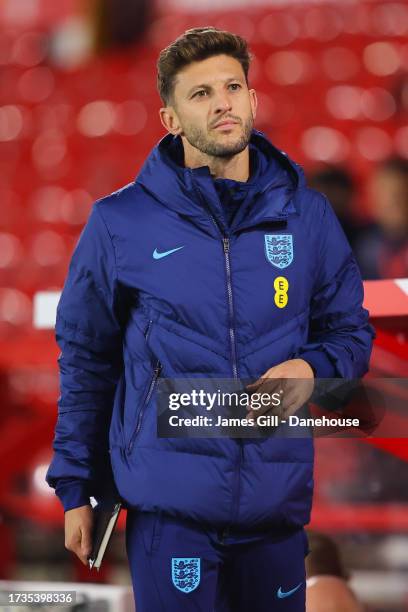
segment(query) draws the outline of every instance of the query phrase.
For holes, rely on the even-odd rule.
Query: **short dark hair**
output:
[[[213,56],[223,54],[228,55],[238,60],[242,67],[248,85],[248,73],[252,56],[248,49],[248,44],[241,36],[210,26],[188,29],[174,41],[160,52],[157,64],[157,86],[160,97],[166,106],[172,103],[176,74],[192,62],[203,60]]]

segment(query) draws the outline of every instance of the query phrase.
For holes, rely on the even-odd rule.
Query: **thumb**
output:
[[[256,380],[256,381],[246,385],[246,389],[254,389],[258,387],[262,382],[263,381],[263,377],[261,377]]]

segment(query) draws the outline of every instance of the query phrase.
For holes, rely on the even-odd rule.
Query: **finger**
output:
[[[256,409],[249,406],[249,411],[246,418],[256,418],[260,416],[269,415],[273,415],[280,414],[280,410],[281,410],[280,406],[277,406],[271,403],[270,405],[263,405]]]
[[[296,393],[292,393],[287,397],[283,407],[283,418],[290,416],[297,412],[304,404],[304,398],[300,394]]]
[[[254,382],[247,385],[246,384],[246,389],[248,389],[252,390],[258,387],[263,384],[270,379],[274,380],[280,377],[279,372],[277,368],[271,368],[260,377]]]
[[[286,393],[282,396],[282,400],[281,405],[282,411],[285,412],[289,407],[295,403],[300,400],[300,399],[299,395],[295,389],[291,389]]]
[[[256,391],[257,395],[263,396],[263,400],[262,404],[264,404],[266,394],[267,395],[271,396],[276,393],[283,394],[284,390],[284,386],[280,379],[274,379],[272,380],[264,378],[261,384]],[[267,405],[267,409],[271,409],[269,405]],[[248,407],[249,410],[251,408],[251,404]],[[252,395],[254,392],[252,389]],[[271,401],[272,403],[272,396]]]
[[[256,385],[255,384],[259,385],[259,384],[268,380],[276,380],[280,378],[282,378],[279,368],[275,367],[270,369],[266,372],[256,381],[252,385]],[[247,385],[247,386],[251,386],[251,385]]]
[[[245,388],[251,390],[255,389],[261,384],[262,384],[263,379],[262,377],[253,382],[254,383],[247,384]]]
[[[286,390],[288,382],[287,380],[280,377],[269,378],[264,379],[263,391],[267,392],[271,395],[278,392],[282,392]]]
[[[249,412],[248,415],[251,418],[255,418],[253,417],[268,414],[279,414],[282,409],[282,403],[285,390],[281,388],[280,381],[277,382],[273,383],[273,386],[266,384],[261,387],[262,391],[259,391],[258,395],[262,395],[262,401],[258,403],[257,407],[254,409],[254,402],[251,402],[247,408]],[[269,401],[264,401],[268,398],[264,397],[269,395]]]
[[[78,557],[83,565],[88,566],[89,564],[88,557],[83,555],[82,552],[79,551],[77,554]]]
[[[86,558],[91,554],[92,548],[91,534],[91,530],[88,526],[86,527],[83,526],[79,529],[81,529],[81,552],[82,556]]]
[[[248,412],[247,414],[247,418],[255,418],[263,414],[267,411],[270,410],[271,406],[259,405],[259,404],[255,407],[254,403],[250,403],[247,407]]]
[[[287,392],[284,396],[284,400],[283,404],[284,410],[290,409],[293,414],[294,406],[298,409],[309,401],[312,391],[311,387],[306,385],[307,381],[296,381],[295,384],[291,385]]]
[[[87,565],[87,557],[83,554],[81,546],[81,542],[79,540],[74,543],[71,544],[70,549],[69,547],[70,552],[74,553],[84,565]]]

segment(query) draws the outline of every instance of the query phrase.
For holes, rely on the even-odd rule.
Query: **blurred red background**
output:
[[[304,3],[281,3],[213,12],[177,10],[168,3],[151,7],[133,40],[122,45],[102,35],[100,3],[69,0],[10,0],[0,3],[0,377],[2,401],[0,439],[1,482],[0,487],[0,534],[3,545],[0,577],[18,576],[19,550],[15,528],[27,521],[50,534],[61,528],[64,513],[43,479],[50,456],[58,392],[57,355],[52,326],[52,312],[65,278],[71,253],[94,200],[133,180],[147,154],[164,132],[159,120],[155,65],[159,51],[187,28],[209,24],[244,35],[255,57],[249,75],[260,100],[256,125],[311,174],[329,165],[347,168],[355,183],[351,212],[357,224],[371,222],[369,181],[377,165],[393,155],[408,160],[408,4],[394,1]],[[408,447],[406,438],[316,440],[316,492],[312,526],[333,533],[408,533]],[[407,283],[396,284],[391,280],[367,283],[367,300],[377,332],[370,377],[407,378]],[[39,292],[45,292],[44,301],[37,302]],[[44,322],[37,321],[41,309]],[[396,385],[390,393],[400,394]]]

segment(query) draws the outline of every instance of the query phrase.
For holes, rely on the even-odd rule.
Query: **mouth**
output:
[[[223,130],[227,129],[231,129],[237,125],[238,125],[238,123],[234,121],[230,120],[226,120],[226,121],[221,122],[214,126],[214,129],[219,129]]]

